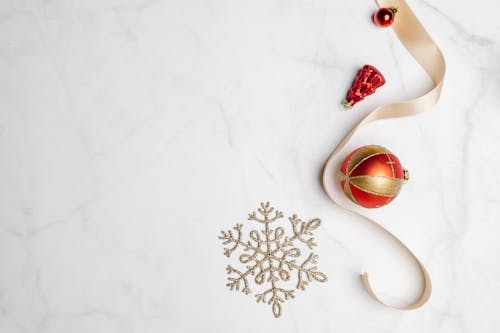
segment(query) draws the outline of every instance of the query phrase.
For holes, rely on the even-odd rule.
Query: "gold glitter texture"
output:
[[[291,225],[290,236],[287,236],[285,228],[281,225],[273,228],[284,216],[283,212],[276,210],[268,203],[261,203],[257,211],[248,214],[248,220],[262,227],[262,230],[251,230],[248,235],[248,240],[243,240],[243,224],[236,224],[232,230],[222,231],[219,239],[223,241],[225,255],[229,257],[239,249],[242,251],[238,259],[244,268],[238,269],[230,265],[226,268],[228,276],[228,286],[230,290],[240,291],[247,295],[253,292],[250,288],[253,283],[261,289],[255,296],[257,302],[271,305],[273,314],[277,319],[282,313],[282,303],[294,297],[295,289],[289,289],[281,284],[292,281],[296,289],[304,290],[309,283],[314,281],[327,282],[327,276],[318,270],[317,264],[318,256],[312,252],[308,251],[317,245],[314,240],[313,233],[321,224],[320,219],[313,219],[307,222],[301,220],[294,214],[288,218]],[[306,251],[302,251],[294,244],[301,243],[305,245]]]

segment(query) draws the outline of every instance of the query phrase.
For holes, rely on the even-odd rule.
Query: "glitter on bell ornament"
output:
[[[373,19],[376,25],[382,27],[387,27],[393,24],[395,17],[397,13],[397,8],[393,7],[389,7],[387,8],[381,8],[376,11],[373,17]]]
[[[392,201],[399,193],[403,185],[409,178],[408,171],[402,167],[398,158],[388,150],[383,147],[375,145],[369,145],[358,148],[349,154],[341,166],[340,183],[345,193],[353,202],[366,208],[377,208],[385,205]]]
[[[367,96],[373,94],[376,90],[378,88],[385,84],[385,79],[378,69],[371,65],[366,64],[362,67],[352,85],[346,97],[342,103],[345,109],[350,109],[358,102],[362,100]]]

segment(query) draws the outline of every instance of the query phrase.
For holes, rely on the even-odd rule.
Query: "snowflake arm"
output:
[[[297,289],[305,290],[305,287],[313,280],[320,282],[327,282],[327,276],[323,273],[317,270],[318,268],[317,266],[307,267],[309,264],[317,264],[318,255],[314,254],[315,253],[310,253],[309,257],[299,266],[294,267],[297,271],[297,277],[298,281],[297,285]]]
[[[256,294],[257,303],[263,303],[272,304],[272,310],[275,317],[277,318],[281,316],[282,308],[280,303],[282,303],[286,300],[291,298],[295,298],[294,294],[294,290],[288,290],[280,288],[277,288],[273,286],[273,287],[267,290],[260,294]],[[272,296],[267,299],[268,295]]]
[[[290,223],[291,221],[294,236],[290,238],[285,240],[285,244],[289,242],[293,243],[294,240],[298,240],[307,245],[311,249],[318,244],[314,242],[313,231],[317,229],[320,226],[321,222],[319,219],[313,219],[308,222],[301,221],[294,213],[289,219]],[[303,236],[312,236],[307,239]]]
[[[232,244],[232,246],[226,247],[224,249],[224,255],[230,257],[233,252],[239,247],[241,246],[244,251],[252,250],[258,253],[265,254],[259,247],[257,243],[257,246],[252,245],[250,241],[246,242],[242,241],[242,224],[236,224],[236,226],[232,228],[236,232],[236,236],[232,230],[225,231],[221,231],[221,236],[220,234],[219,239],[223,241],[222,244],[227,245]]]
[[[249,269],[245,272],[244,273],[234,268],[230,265],[228,265],[226,269],[228,275],[231,275],[233,273],[237,276],[233,277],[229,276],[228,279],[229,282],[225,285],[231,289],[229,290],[234,290],[239,291],[240,287],[240,284],[243,283],[243,287],[242,292],[246,294],[252,293],[251,292],[247,277],[249,274],[253,274],[253,270]]]
[[[261,207],[259,209],[258,207],[258,212],[264,217],[262,218],[258,218],[257,216],[257,212],[253,212],[248,215],[248,220],[253,221],[255,221],[264,224],[268,224],[274,222],[279,219],[284,217],[283,212],[276,210],[275,212],[274,209],[274,208],[270,206],[269,202],[265,203],[261,203]],[[269,217],[273,212],[274,211],[275,213],[273,217],[269,218]]]

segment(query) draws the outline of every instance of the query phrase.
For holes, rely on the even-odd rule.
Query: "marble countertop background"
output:
[[[366,144],[381,144],[394,152],[411,172],[411,180],[391,206],[367,213],[402,239],[427,266],[434,285],[430,302],[419,310],[403,312],[386,308],[370,299],[359,280],[359,273],[367,268],[376,291],[391,304],[408,304],[419,292],[419,277],[414,263],[386,235],[330,202],[318,181],[324,161],[348,130],[375,106],[418,96],[430,88],[430,81],[401,45],[391,29],[379,29],[369,20],[376,7],[374,1],[283,0],[86,0],[0,0],[0,333],[159,332],[500,332],[500,192],[500,142],[500,3],[490,0],[474,2],[410,0],[410,5],[445,54],[448,69],[441,100],[432,111],[414,118],[371,124],[355,136],[344,152]],[[257,304],[253,298],[225,288],[227,263],[217,233],[245,220],[248,213],[266,200],[288,213],[296,213],[303,218],[320,217],[323,222],[317,236],[320,269],[329,275],[328,284],[313,284],[284,305],[282,318],[274,319],[268,306]],[[389,82],[350,112],[340,112],[340,104],[358,69],[366,62],[380,68]]]

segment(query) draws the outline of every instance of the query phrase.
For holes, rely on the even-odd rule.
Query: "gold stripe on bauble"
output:
[[[377,155],[391,153],[383,147],[376,145],[370,145],[363,148],[354,154],[349,160],[346,171],[348,175],[357,167],[363,162],[373,156]]]
[[[389,197],[396,196],[400,192],[402,185],[402,180],[397,178],[393,178],[382,176],[356,176],[354,177],[349,177],[346,183],[350,183],[359,189],[365,192],[376,195]]]

